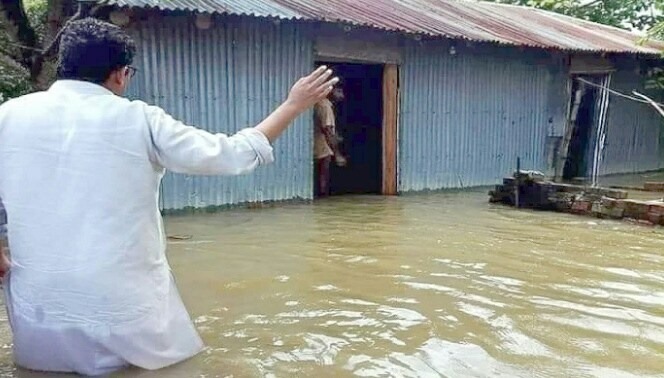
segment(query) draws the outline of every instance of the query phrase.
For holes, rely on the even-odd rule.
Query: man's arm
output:
[[[334,126],[327,126],[323,127],[322,131],[326,141],[332,150],[335,156],[342,156],[339,147],[337,137]]]
[[[270,163],[274,160],[271,143],[277,139],[300,114],[328,95],[338,80],[337,78],[330,79],[332,72],[323,66],[297,82],[291,90],[286,101],[264,120],[254,127],[242,130],[234,135],[214,134],[186,125],[170,116],[158,107],[147,107],[147,114],[154,151],[152,156],[156,163],[174,172],[192,174],[236,175],[249,172],[261,165]]]
[[[346,164],[346,160],[343,156],[339,148],[338,140],[336,132],[336,118],[332,107],[328,106],[319,106],[319,116],[321,120],[322,130],[321,130],[327,143],[331,150],[338,165],[342,166]]]

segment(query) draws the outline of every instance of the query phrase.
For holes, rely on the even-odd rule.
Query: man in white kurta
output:
[[[63,36],[60,57],[59,79],[46,91],[25,96],[0,106],[0,194],[8,215],[8,236],[12,267],[4,281],[7,308],[13,333],[15,362],[21,367],[45,371],[72,372],[90,375],[103,374],[128,365],[156,370],[196,355],[203,345],[180,298],[165,255],[166,239],[158,206],[158,189],[165,169],[186,174],[233,175],[247,173],[274,160],[271,142],[300,114],[329,93],[336,80],[329,80],[330,72],[320,69],[296,83],[285,103],[260,124],[231,136],[211,133],[185,125],[158,108],[139,101],[130,101],[120,96],[136,70],[130,66],[134,47],[124,32],[108,24],[88,19],[73,24]],[[107,61],[106,72],[98,67]]]

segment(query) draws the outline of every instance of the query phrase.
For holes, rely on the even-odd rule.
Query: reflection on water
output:
[[[228,211],[221,214],[167,218],[170,233],[194,236],[191,240],[174,240],[170,245],[170,259],[184,299],[208,347],[195,359],[160,372],[127,371],[117,376],[140,377],[288,377],[292,376],[431,377],[622,377],[653,376],[664,373],[664,229],[559,214],[522,211],[488,204],[485,190],[472,192],[411,195],[395,198],[365,197],[334,198],[311,205],[284,205],[273,209]],[[6,344],[0,361],[5,376],[34,377],[39,375],[16,371],[11,364],[8,327],[3,317],[0,341]]]

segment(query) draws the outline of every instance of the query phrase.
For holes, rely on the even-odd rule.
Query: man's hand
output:
[[[325,66],[321,66],[308,76],[302,78],[294,84],[290,92],[286,103],[291,105],[303,111],[311,107],[328,96],[333,89],[335,84],[340,80],[336,77],[331,79],[332,71]]]
[[[264,134],[271,143],[275,141],[294,120],[295,118],[321,100],[327,97],[339,79],[335,77],[331,79],[332,71],[328,70],[326,66],[322,66],[309,75],[298,80],[291,90],[286,101],[264,120],[256,126],[256,130]]]
[[[326,141],[328,145],[332,151],[334,160],[336,165],[340,167],[345,167],[347,164],[347,160],[340,151],[338,142],[340,138],[338,134],[334,130],[333,126],[328,125],[328,126],[323,127],[322,131]]]
[[[343,156],[339,154],[335,155],[335,162],[337,166],[341,167],[345,167],[347,164],[347,159]]]

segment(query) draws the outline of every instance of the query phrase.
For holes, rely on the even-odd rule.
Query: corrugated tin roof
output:
[[[664,43],[654,42],[639,46],[640,35],[623,30],[532,8],[482,2],[454,0],[164,0],[99,0],[103,3],[123,7],[152,8],[162,10],[181,10],[202,12],[317,21],[340,22],[408,33],[464,39],[473,41],[576,51],[657,54],[664,49]]]

